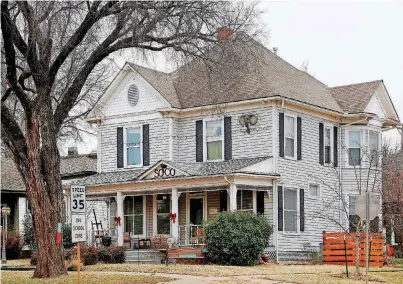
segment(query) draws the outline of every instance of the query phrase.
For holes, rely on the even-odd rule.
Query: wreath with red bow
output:
[[[171,213],[171,211],[168,215],[168,216],[173,223],[175,223],[176,217],[176,213]]]

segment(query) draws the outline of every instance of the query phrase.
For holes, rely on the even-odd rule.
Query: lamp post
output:
[[[10,214],[11,213],[11,209],[6,205],[1,208],[1,214],[3,218],[3,231],[2,254],[2,258],[1,262],[2,264],[6,264],[7,263],[6,256],[6,250],[7,232],[7,218]]]

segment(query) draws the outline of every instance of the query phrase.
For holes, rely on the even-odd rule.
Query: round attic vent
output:
[[[131,106],[135,106],[138,102],[139,98],[139,90],[137,86],[133,84],[133,85],[130,86],[128,90],[128,99],[129,103]]]

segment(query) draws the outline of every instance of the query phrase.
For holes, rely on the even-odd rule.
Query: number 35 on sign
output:
[[[86,203],[85,201],[86,197],[85,186],[71,186],[71,214],[85,214],[86,212]]]

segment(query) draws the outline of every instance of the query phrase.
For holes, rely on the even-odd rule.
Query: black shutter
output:
[[[304,231],[305,230],[305,226],[304,209],[304,189],[301,188],[300,191],[300,231]]]
[[[301,117],[297,117],[297,160],[302,160],[302,121]]]
[[[334,144],[333,142],[334,146],[333,144],[334,150],[333,148],[334,156],[333,158],[334,162],[334,167],[337,167],[338,165],[338,127],[334,126]]]
[[[319,123],[319,163],[322,165],[324,165],[324,125],[323,123]]]
[[[224,117],[224,159],[227,160],[231,160],[232,158],[232,140],[231,121],[231,117]]]
[[[282,186],[278,186],[277,189],[278,187],[278,231],[283,231],[283,190]]]
[[[279,113],[279,155],[280,157],[284,157],[284,113]]]
[[[203,162],[203,120],[199,120],[197,121],[196,122],[196,162]]]
[[[118,127],[117,130],[117,168],[123,168],[124,166],[124,154],[123,135],[123,127]]]
[[[143,140],[143,166],[149,166],[150,164],[150,152],[149,133],[149,124],[145,124],[144,123],[142,132]]]

